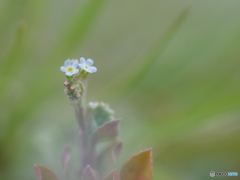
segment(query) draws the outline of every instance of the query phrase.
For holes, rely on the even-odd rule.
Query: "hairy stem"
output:
[[[86,108],[86,99],[87,83],[87,79],[85,78],[83,78],[83,91],[82,96],[80,101],[78,100],[74,102],[73,101],[73,105],[77,122],[78,122],[79,128],[79,133],[80,137],[79,139],[81,147],[80,151],[81,157],[81,172],[87,165],[92,164],[94,155],[93,157],[94,152],[90,146],[89,139],[88,130],[88,126]]]

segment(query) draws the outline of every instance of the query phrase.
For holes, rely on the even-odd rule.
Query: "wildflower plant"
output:
[[[87,86],[87,79],[89,74],[97,72],[97,68],[93,66],[94,62],[92,59],[87,59],[81,58],[79,59],[69,59],[64,62],[64,66],[60,67],[60,70],[66,74],[66,80],[62,83],[65,87],[64,92],[67,96],[74,110],[76,119],[78,126],[78,133],[77,137],[81,147],[79,151],[80,155],[80,167],[74,167],[70,166],[71,162],[71,148],[67,146],[64,150],[62,156],[62,165],[66,180],[152,180],[152,153],[151,149],[144,150],[133,156],[125,163],[119,172],[116,167],[116,161],[121,151],[123,143],[117,139],[119,132],[119,127],[120,119],[114,117],[114,111],[110,108],[108,104],[101,102],[89,102],[87,105],[85,102]],[[55,173],[49,169],[39,164],[34,164],[37,180],[60,180]],[[101,151],[97,153],[97,145],[103,141],[108,142],[108,145]]]

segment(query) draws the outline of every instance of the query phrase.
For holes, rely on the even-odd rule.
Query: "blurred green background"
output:
[[[74,129],[73,114],[68,100],[63,93],[63,83],[65,76],[59,69],[67,58],[92,57],[99,72],[90,76],[88,100],[109,102],[115,111],[117,117],[122,117],[120,139],[124,140],[124,148],[118,162],[118,168],[132,155],[141,150],[149,147],[153,147],[154,180],[162,179],[167,180],[179,179],[184,180],[191,180],[210,179],[210,171],[222,172],[230,171],[240,173],[240,144],[239,140],[240,132],[240,79],[240,0],[154,0],[148,1],[120,0],[44,0],[40,1],[26,0],[0,0],[0,72],[1,76],[0,95],[0,180],[29,179],[35,179],[33,168],[34,163],[44,164],[56,172],[61,173],[60,157],[64,146],[74,143]],[[231,179],[224,177],[220,179]]]

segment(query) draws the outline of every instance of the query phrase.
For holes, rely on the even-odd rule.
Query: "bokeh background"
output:
[[[60,157],[64,146],[73,144],[75,123],[69,101],[63,93],[63,83],[65,76],[59,69],[67,58],[77,58],[81,57],[92,58],[99,72],[90,76],[88,100],[109,102],[115,111],[117,117],[122,117],[120,139],[124,140],[124,148],[118,162],[119,168],[130,156],[143,149],[153,147],[154,180],[163,179],[197,180],[210,179],[210,171],[224,172],[229,171],[240,173],[240,121],[240,4],[240,0],[137,0],[43,0],[39,1],[29,0],[0,0],[0,7],[0,116],[0,180],[29,179],[35,179],[33,168],[34,163],[44,164],[56,172],[61,173]]]

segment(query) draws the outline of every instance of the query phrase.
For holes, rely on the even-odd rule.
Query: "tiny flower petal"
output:
[[[90,73],[93,73],[97,71],[97,68],[93,66],[88,69],[92,72]]]
[[[72,73],[68,72],[66,72],[67,77],[68,76],[72,76]]]
[[[75,69],[72,74],[77,74],[79,71],[79,69]]]
[[[63,66],[61,66],[60,69],[62,72],[66,72],[66,68]]]
[[[80,59],[80,63],[85,64],[86,62],[84,58],[82,56]]]
[[[72,66],[75,68],[79,67],[78,66],[78,62],[73,62]]]
[[[64,66],[67,66],[71,65],[71,60],[67,59],[69,60],[67,60],[64,62]]]
[[[83,64],[79,64],[79,66],[82,70],[83,69],[85,68]]]
[[[60,67],[60,69],[63,73],[64,71],[67,76],[71,76],[78,73],[79,71],[79,69],[77,69],[79,65],[78,64],[78,60],[73,60],[75,59],[71,60],[69,59],[64,62],[64,66]]]
[[[87,68],[84,69],[84,70],[89,73],[92,73],[92,70],[91,72],[90,68],[85,69]]]
[[[94,61],[91,59],[87,59],[87,64],[91,66],[92,65],[94,64]]]
[[[87,59],[86,61],[83,57],[79,59],[81,60],[80,61],[79,65],[80,69],[81,69],[86,72],[91,73],[98,71],[97,70],[97,68],[93,66],[92,66],[94,62],[92,59]]]

